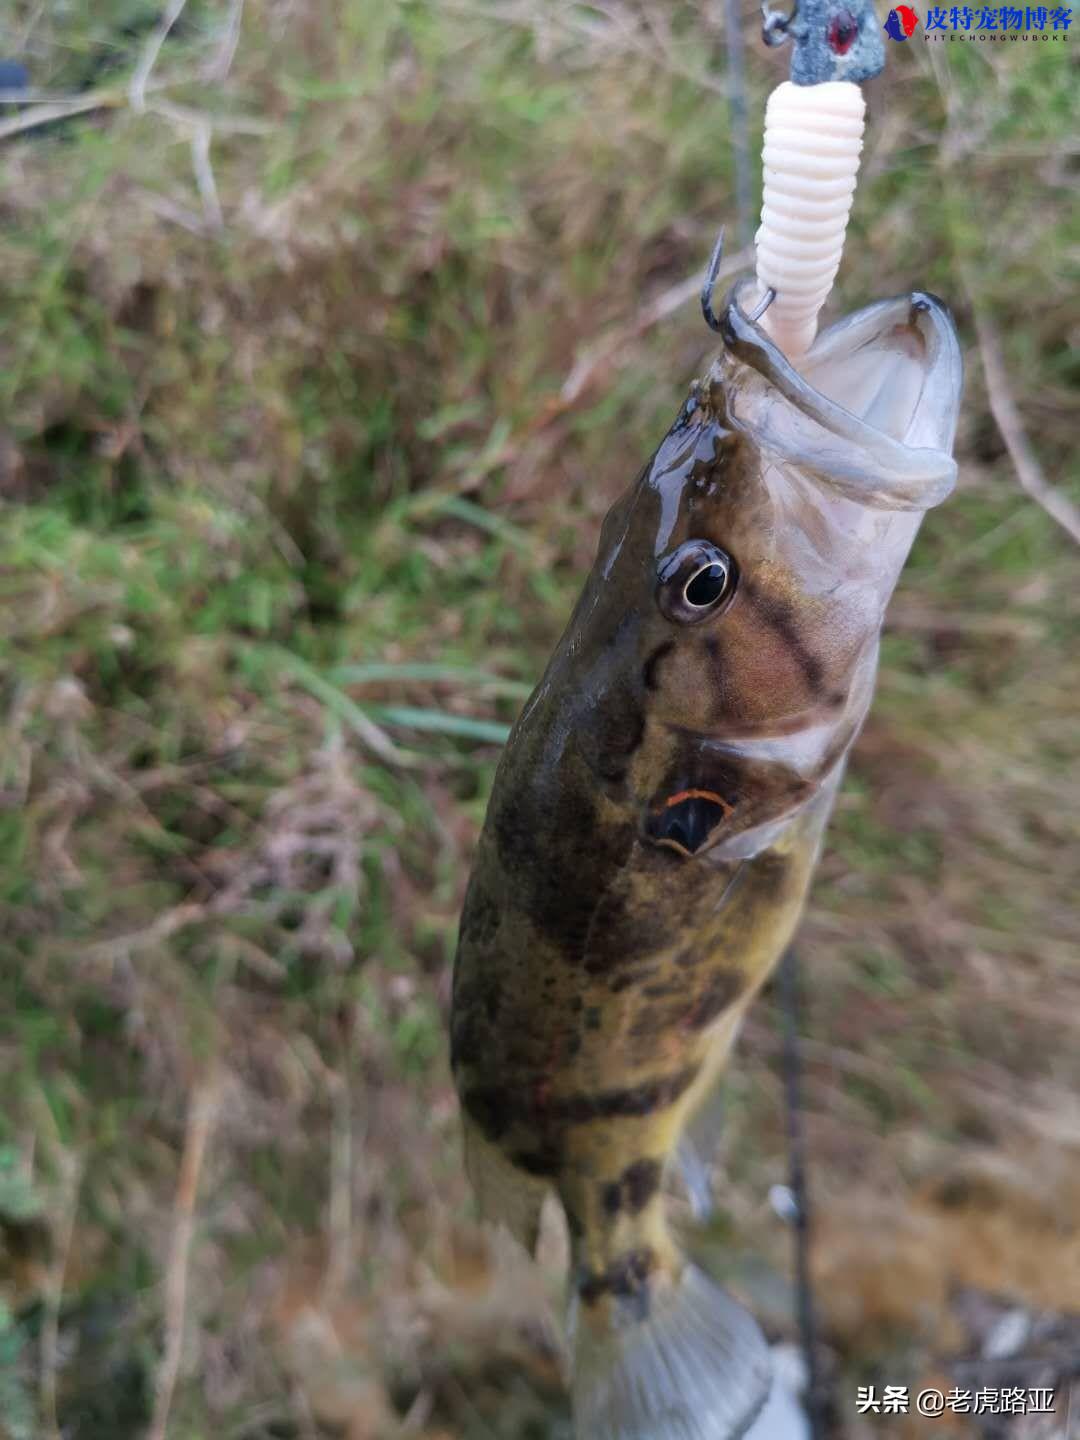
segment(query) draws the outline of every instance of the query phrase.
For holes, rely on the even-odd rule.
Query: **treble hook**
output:
[[[712,331],[720,333],[722,329],[721,322],[713,310],[712,298],[723,255],[724,229],[722,226],[710,258],[700,296],[701,310],[706,323]],[[761,318],[776,298],[777,291],[770,286],[749,318],[754,324]]]

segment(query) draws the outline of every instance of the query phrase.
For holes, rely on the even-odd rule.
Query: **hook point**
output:
[[[701,310],[706,323],[712,331],[719,333],[721,329],[721,324],[713,309],[712,297],[719,270],[722,262],[725,230],[722,226],[712,252],[700,296]]]

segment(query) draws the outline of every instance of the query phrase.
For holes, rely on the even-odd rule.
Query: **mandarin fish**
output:
[[[796,369],[742,307],[747,281],[730,292],[718,321],[724,347],[643,470],[606,516],[593,569],[547,669],[516,723],[498,768],[462,915],[452,1000],[452,1064],[463,1111],[467,1165],[482,1212],[533,1246],[543,1199],[553,1189],[565,1210],[571,1244],[572,1403],[579,1440],[730,1440],[747,1429],[769,1392],[769,1351],[755,1320],[684,1254],[667,1222],[662,1186],[689,1118],[721,1074],[744,1014],[793,936],[848,753],[870,706],[884,611],[925,510],[946,499],[956,479],[951,449],[959,402],[962,363],[951,319],[941,302],[921,292],[872,305],[824,331]]]

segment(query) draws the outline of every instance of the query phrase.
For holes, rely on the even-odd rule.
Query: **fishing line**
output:
[[[812,1440],[824,1440],[823,1394],[821,1390],[818,1358],[816,1309],[809,1264],[812,1224],[812,1214],[807,1175],[801,1092],[801,1053],[799,1039],[799,977],[796,950],[789,948],[780,962],[778,980],[781,1006],[783,1043],[782,1058],[786,1137],[788,1150],[788,1186],[793,1203],[792,1218],[797,1297],[797,1316],[806,1372],[805,1406]]]

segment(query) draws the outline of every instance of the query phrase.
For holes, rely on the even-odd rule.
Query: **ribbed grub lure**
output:
[[[808,351],[817,331],[817,316],[830,291],[838,269],[857,178],[863,136],[865,104],[859,84],[879,72],[885,63],[882,33],[871,5],[823,0],[802,0],[790,18],[766,10],[763,31],[767,44],[793,43],[791,79],[776,88],[767,102],[763,159],[763,209],[757,238],[757,276],[762,292],[776,292],[761,324],[793,361]]]

